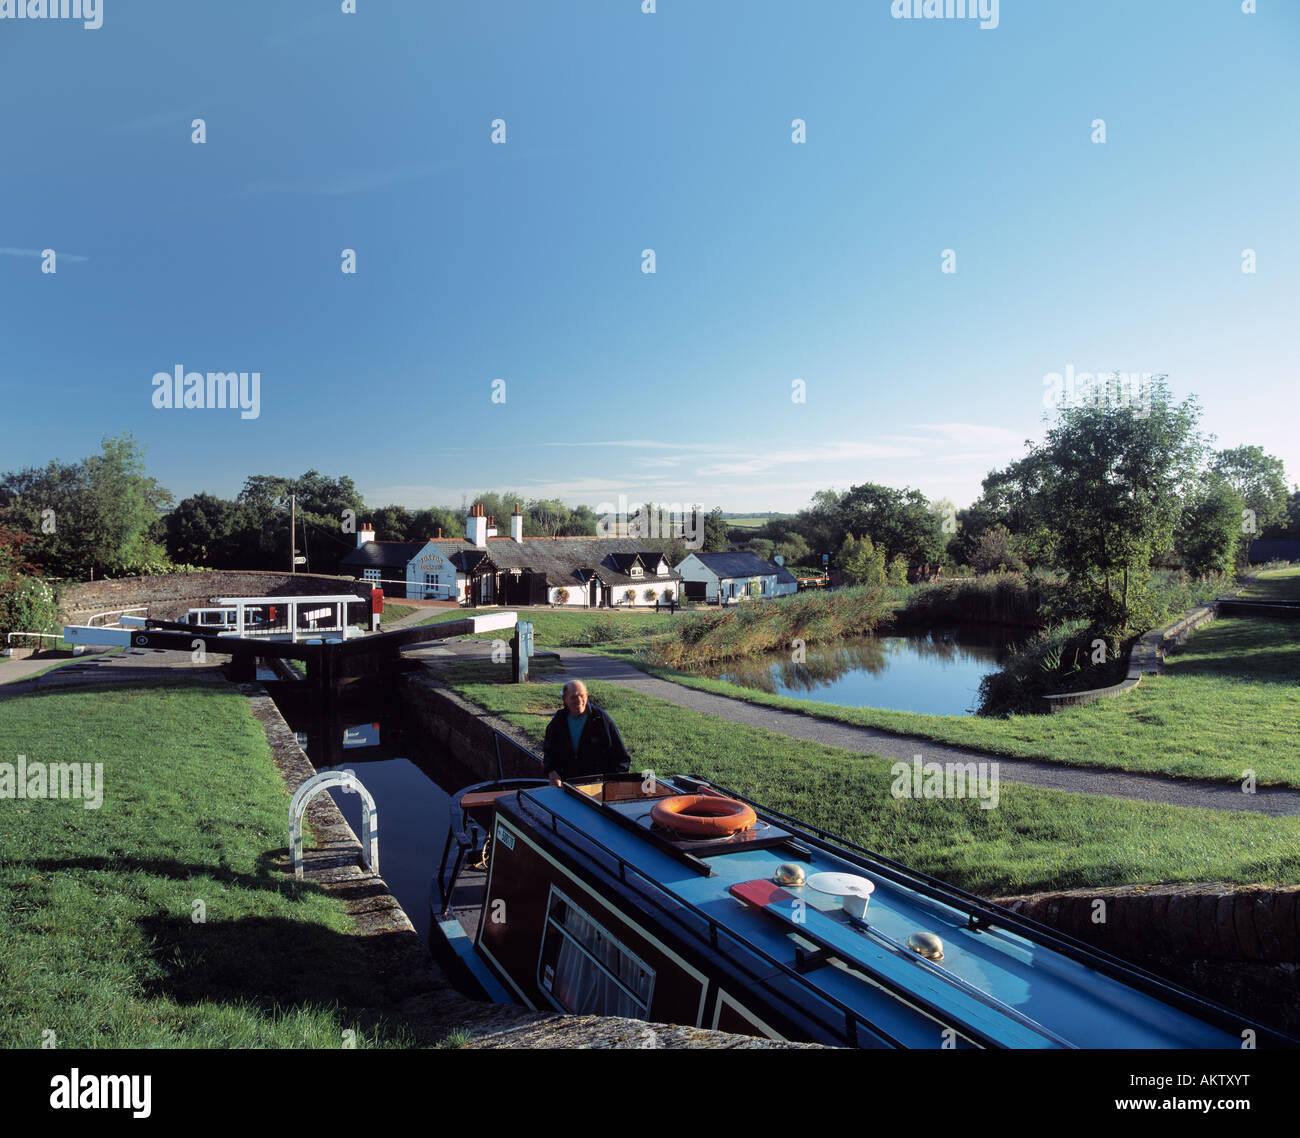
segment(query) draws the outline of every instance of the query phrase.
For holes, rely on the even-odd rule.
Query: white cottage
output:
[[[681,597],[682,579],[658,552],[642,550],[636,538],[548,537],[523,537],[523,518],[517,508],[510,520],[510,537],[500,537],[481,506],[475,505],[467,516],[465,539],[431,539],[410,553],[405,568],[408,598],[451,599],[474,606],[559,604],[575,607],[645,606]],[[366,557],[358,550],[358,564]]]
[[[686,585],[688,599],[700,599],[716,603],[720,592],[724,602],[746,598],[775,597],[778,574],[778,568],[749,551],[725,553],[691,553],[676,568]]]

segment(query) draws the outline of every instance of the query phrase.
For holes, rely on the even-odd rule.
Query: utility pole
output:
[[[291,495],[291,516],[290,539],[290,552],[291,574],[296,573],[296,551],[295,547],[296,525],[296,493]]]

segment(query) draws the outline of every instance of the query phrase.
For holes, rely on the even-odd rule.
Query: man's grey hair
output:
[[[562,696],[568,694],[571,690],[575,690],[580,687],[584,691],[586,691],[586,686],[584,682],[580,680],[572,680],[565,683],[562,689]]]

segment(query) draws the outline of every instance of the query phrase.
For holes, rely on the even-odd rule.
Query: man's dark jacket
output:
[[[610,717],[594,704],[588,702],[586,711],[587,716],[575,755],[570,732],[568,708],[562,708],[555,714],[547,728],[543,745],[544,763],[547,773],[555,769],[563,780],[590,775],[625,773],[629,772],[631,760],[617,729]]]

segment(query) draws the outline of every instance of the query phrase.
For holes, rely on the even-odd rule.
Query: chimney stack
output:
[[[510,535],[513,540],[520,543],[523,543],[523,517],[517,503],[510,520]]]
[[[486,548],[487,528],[487,519],[484,514],[483,507],[479,504],[475,504],[471,509],[466,521],[466,540],[473,544],[476,548]]]
[[[371,523],[363,523],[357,533],[357,548],[359,549],[369,542],[375,541],[376,535]]]

